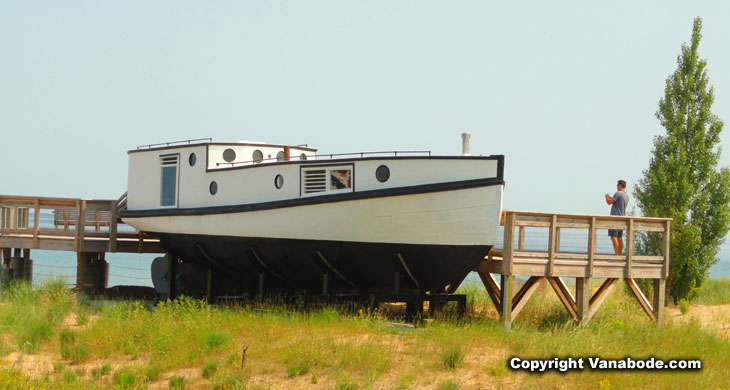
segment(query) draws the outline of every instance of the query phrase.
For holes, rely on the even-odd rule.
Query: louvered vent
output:
[[[177,165],[178,161],[178,155],[173,155],[169,156],[161,156],[161,162],[163,166],[166,165]]]
[[[304,171],[304,187],[303,191],[305,194],[318,192],[322,192],[326,190],[326,169],[310,169]]]

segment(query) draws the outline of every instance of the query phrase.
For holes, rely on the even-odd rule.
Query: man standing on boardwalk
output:
[[[625,215],[626,207],[629,201],[629,198],[626,192],[626,181],[622,180],[618,180],[617,185],[617,192],[611,197],[607,192],[605,195],[606,204],[613,206],[611,208],[610,215],[618,215],[623,216]],[[621,255],[623,250],[623,243],[622,236],[623,230],[617,229],[609,229],[608,234],[612,241],[616,255]]]

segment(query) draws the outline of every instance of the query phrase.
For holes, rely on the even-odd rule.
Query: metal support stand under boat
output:
[[[413,275],[410,269],[407,265],[401,253],[397,253],[397,257],[400,262],[401,265],[406,273],[409,277],[413,284],[416,288],[420,287],[419,283]]]
[[[286,277],[276,271],[270,266],[267,264],[252,246],[245,251],[246,255],[251,262],[257,267],[273,276],[286,284],[291,287],[295,287],[295,283],[290,280]]]
[[[315,252],[324,265],[334,274],[344,282],[352,288],[356,288],[356,285],[351,281],[348,278],[335,268],[333,266],[326,258],[321,251],[317,250]]]

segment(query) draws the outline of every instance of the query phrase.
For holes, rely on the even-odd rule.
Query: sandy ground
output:
[[[668,307],[666,311],[667,316],[673,321],[681,323],[692,321],[696,321],[702,326],[715,332],[724,337],[730,337],[730,304],[723,305],[692,305],[688,313],[683,315],[677,307]]]

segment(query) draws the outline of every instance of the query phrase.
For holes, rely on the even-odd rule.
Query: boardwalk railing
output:
[[[493,250],[488,258],[488,270],[493,273],[538,276],[637,278],[662,279],[668,276],[668,256],[671,219],[622,216],[606,216],[559,214],[519,211],[503,211],[501,224],[504,228],[503,248]],[[640,232],[654,232],[662,235],[663,251],[662,255],[635,255],[636,234]],[[604,253],[596,253],[598,235],[607,236],[608,229],[623,230],[624,253],[620,255]],[[547,231],[547,248],[526,248],[525,238],[533,230]],[[585,237],[584,249],[580,250],[573,245],[570,251],[561,251],[561,235],[568,232],[573,236]]]
[[[572,317],[581,322],[589,321],[614,287],[617,280],[623,278],[649,317],[657,322],[661,321],[665,297],[665,280],[669,274],[670,228],[671,219],[624,216],[584,215],[563,214],[521,211],[503,211],[501,221],[504,231],[502,248],[494,248],[475,270],[481,278],[506,327],[510,325],[536,288],[540,280],[546,279]],[[616,255],[612,246],[601,253],[597,252],[598,237],[607,235],[609,229],[623,230],[624,252]],[[636,234],[655,234],[661,241],[661,254],[654,255],[636,254]],[[633,279],[654,279],[653,303],[649,301]],[[517,293],[513,295],[515,275],[530,277]],[[526,237],[547,236],[546,245],[527,244]],[[591,296],[590,278],[607,278]],[[561,250],[561,235],[573,238],[569,250]],[[563,277],[576,278],[575,296],[563,279]],[[492,274],[502,275],[499,284]]]
[[[17,196],[0,195],[0,248],[44,249],[83,252],[115,252],[158,253],[163,251],[157,246],[158,241],[145,236],[140,232],[119,222],[116,211],[120,201],[84,199]]]

